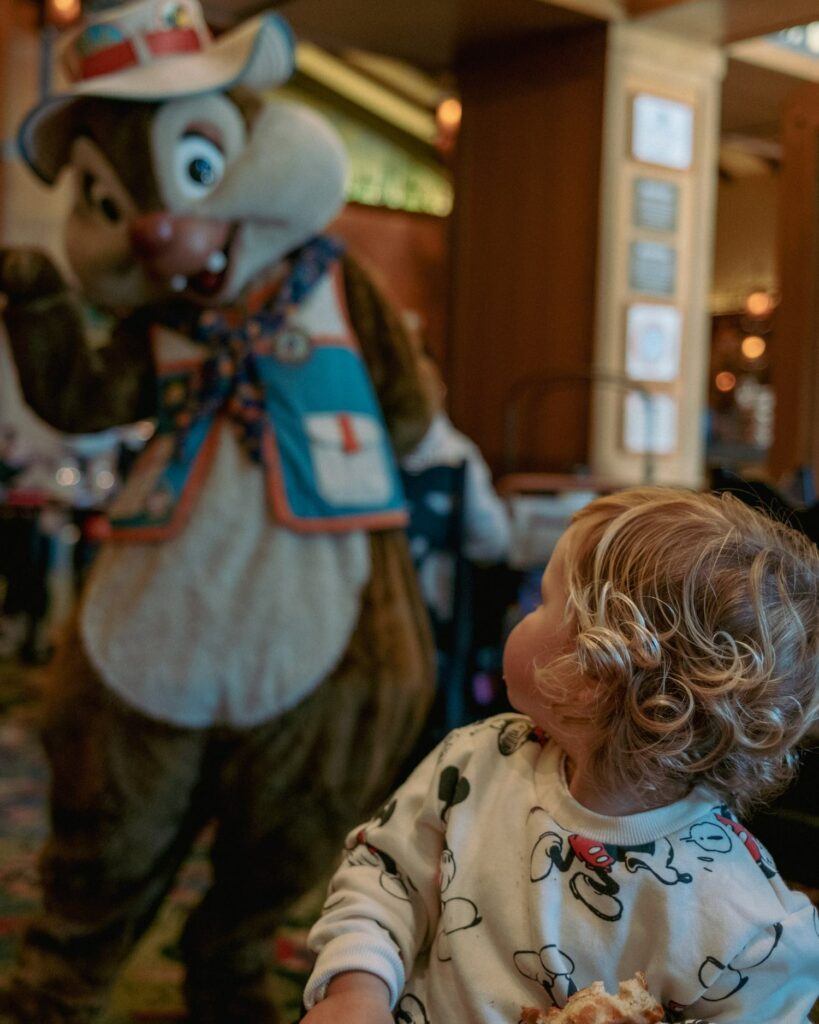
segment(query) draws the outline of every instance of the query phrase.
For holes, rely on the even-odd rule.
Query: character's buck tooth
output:
[[[179,292],[184,291],[188,283],[187,277],[181,274],[174,274],[170,280],[170,285],[174,292]]]

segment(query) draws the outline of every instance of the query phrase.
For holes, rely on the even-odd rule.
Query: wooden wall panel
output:
[[[625,5],[629,15],[633,17],[647,14],[663,8],[673,6],[686,1],[684,0],[626,0]]]
[[[433,354],[442,362],[445,345],[446,325],[448,220],[432,216],[350,203],[328,230],[345,240],[351,254],[364,264],[386,295],[401,309],[415,310],[423,317],[425,338]]]
[[[798,88],[786,105],[782,128],[783,158],[779,197],[778,261],[781,301],[777,313],[777,337],[771,353],[771,375],[776,397],[774,439],[769,458],[769,469],[774,477],[789,474],[800,465],[811,465],[819,477],[819,265],[819,85],[812,84]]]
[[[606,39],[605,25],[471,53],[457,68],[464,111],[455,169],[455,205],[451,251],[451,327],[445,362],[453,421],[479,444],[494,469],[566,469],[588,458],[588,392],[584,386],[552,390],[532,424],[521,424],[516,466],[504,464],[504,411],[517,387],[537,374],[565,372],[590,365],[593,344]]]

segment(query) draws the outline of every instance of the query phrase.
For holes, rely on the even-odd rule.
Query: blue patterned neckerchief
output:
[[[193,324],[192,339],[206,345],[211,353],[195,374],[188,401],[175,413],[174,422],[178,433],[177,452],[182,454],[190,427],[199,419],[212,417],[220,412],[226,413],[240,428],[242,443],[251,458],[258,463],[263,463],[262,438],[267,420],[263,387],[257,368],[257,357],[273,354],[275,336],[285,325],[290,314],[305,298],[343,252],[343,246],[338,240],[318,235],[296,252],[289,272],[276,293],[273,303],[250,315],[230,308],[205,310]]]

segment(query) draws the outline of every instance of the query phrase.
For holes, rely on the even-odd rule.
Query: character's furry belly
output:
[[[369,538],[362,532],[339,535],[299,535],[278,527],[269,514],[260,469],[246,459],[230,430],[224,430],[212,468],[187,527],[174,539],[154,544],[110,544],[100,553],[83,602],[80,624],[89,655],[108,685],[127,701],[153,717],[193,728],[219,723],[241,726],[256,724],[295,704],[325,677],[343,653],[357,619],[361,592],[370,575]]]

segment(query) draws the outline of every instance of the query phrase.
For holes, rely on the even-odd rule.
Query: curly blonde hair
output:
[[[568,613],[576,622],[577,636],[572,658],[582,673],[598,682],[599,698],[590,712],[601,740],[591,756],[599,777],[659,799],[678,789],[703,783],[740,812],[766,800],[790,781],[798,760],[796,744],[819,715],[819,551],[806,537],[732,498],[662,487],[628,489],[593,501],[574,515],[568,564]]]

